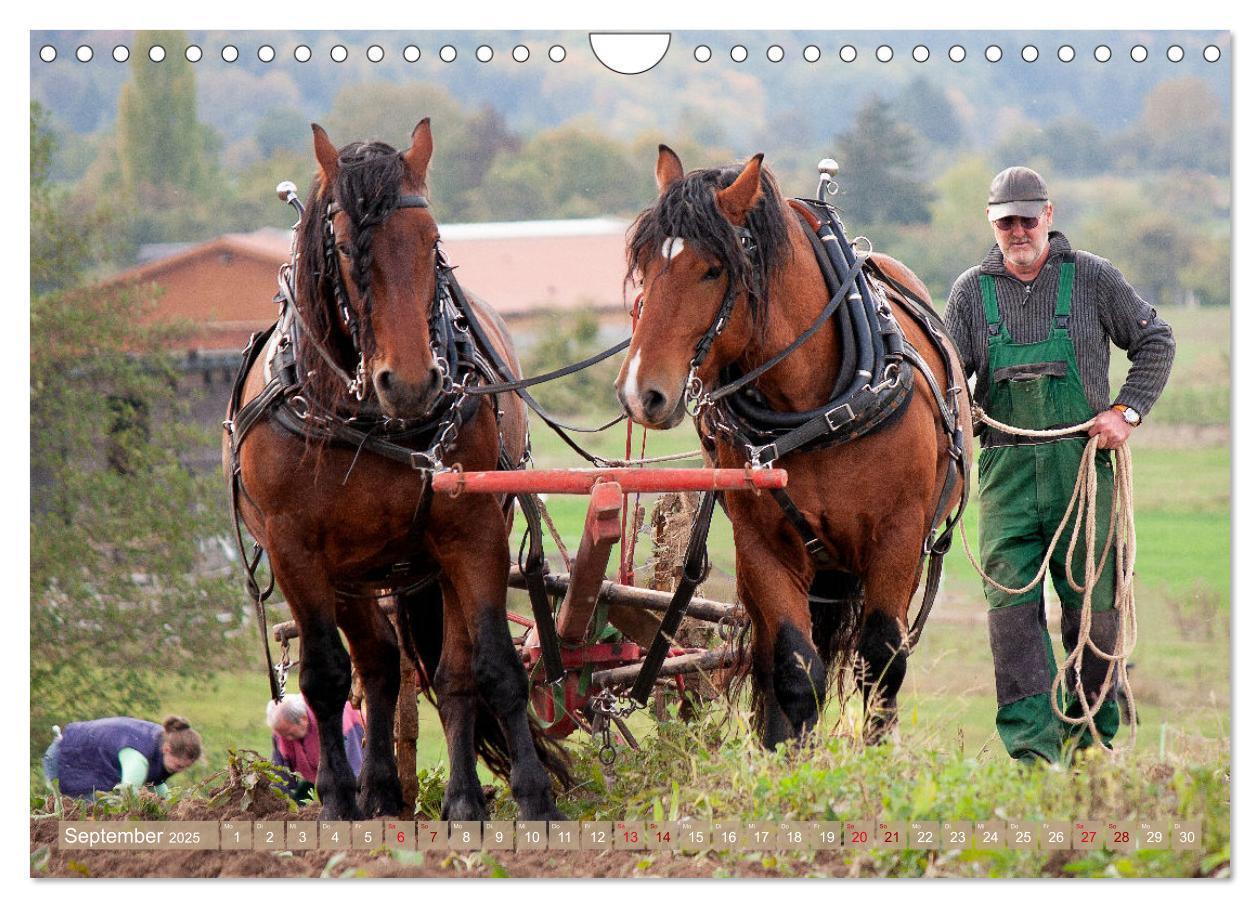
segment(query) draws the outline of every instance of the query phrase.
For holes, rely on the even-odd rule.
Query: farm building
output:
[[[101,289],[126,289],[158,294],[151,321],[185,326],[170,348],[182,356],[184,388],[198,424],[219,425],[243,349],[252,333],[267,327],[276,317],[277,271],[290,255],[290,232],[269,228],[246,234],[225,234],[198,244],[164,244],[142,248],[138,264],[105,280]],[[553,313],[584,311],[595,313],[609,338],[622,336],[628,326],[622,280],[625,269],[625,222],[609,219],[443,225],[442,244],[465,290],[488,300],[507,321],[519,346],[526,349],[542,318]],[[196,463],[217,464],[217,450],[195,458]]]

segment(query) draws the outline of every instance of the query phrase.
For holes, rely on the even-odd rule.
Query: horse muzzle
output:
[[[382,409],[388,417],[403,419],[425,418],[430,414],[441,395],[442,389],[442,378],[440,370],[434,365],[429,368],[420,382],[403,381],[396,372],[384,366],[375,370],[372,380],[374,389]]]

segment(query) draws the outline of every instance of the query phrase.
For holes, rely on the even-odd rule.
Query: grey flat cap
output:
[[[1027,167],[1017,166],[1005,169],[995,176],[990,186],[988,200],[988,215],[990,222],[1006,216],[1034,217],[1039,215],[1046,206],[1049,199],[1047,185],[1037,172]]]

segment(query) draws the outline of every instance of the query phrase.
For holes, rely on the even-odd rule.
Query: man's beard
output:
[[[1009,245],[1005,257],[1014,263],[1021,266],[1027,266],[1036,262],[1045,250],[1047,243],[1040,243],[1029,242],[1017,245],[1013,244]]]

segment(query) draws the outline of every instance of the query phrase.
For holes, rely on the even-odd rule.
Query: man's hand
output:
[[[1100,436],[1099,447],[1103,449],[1117,449],[1125,443],[1133,428],[1118,411],[1110,408],[1099,413],[1089,431],[1090,436]]]

